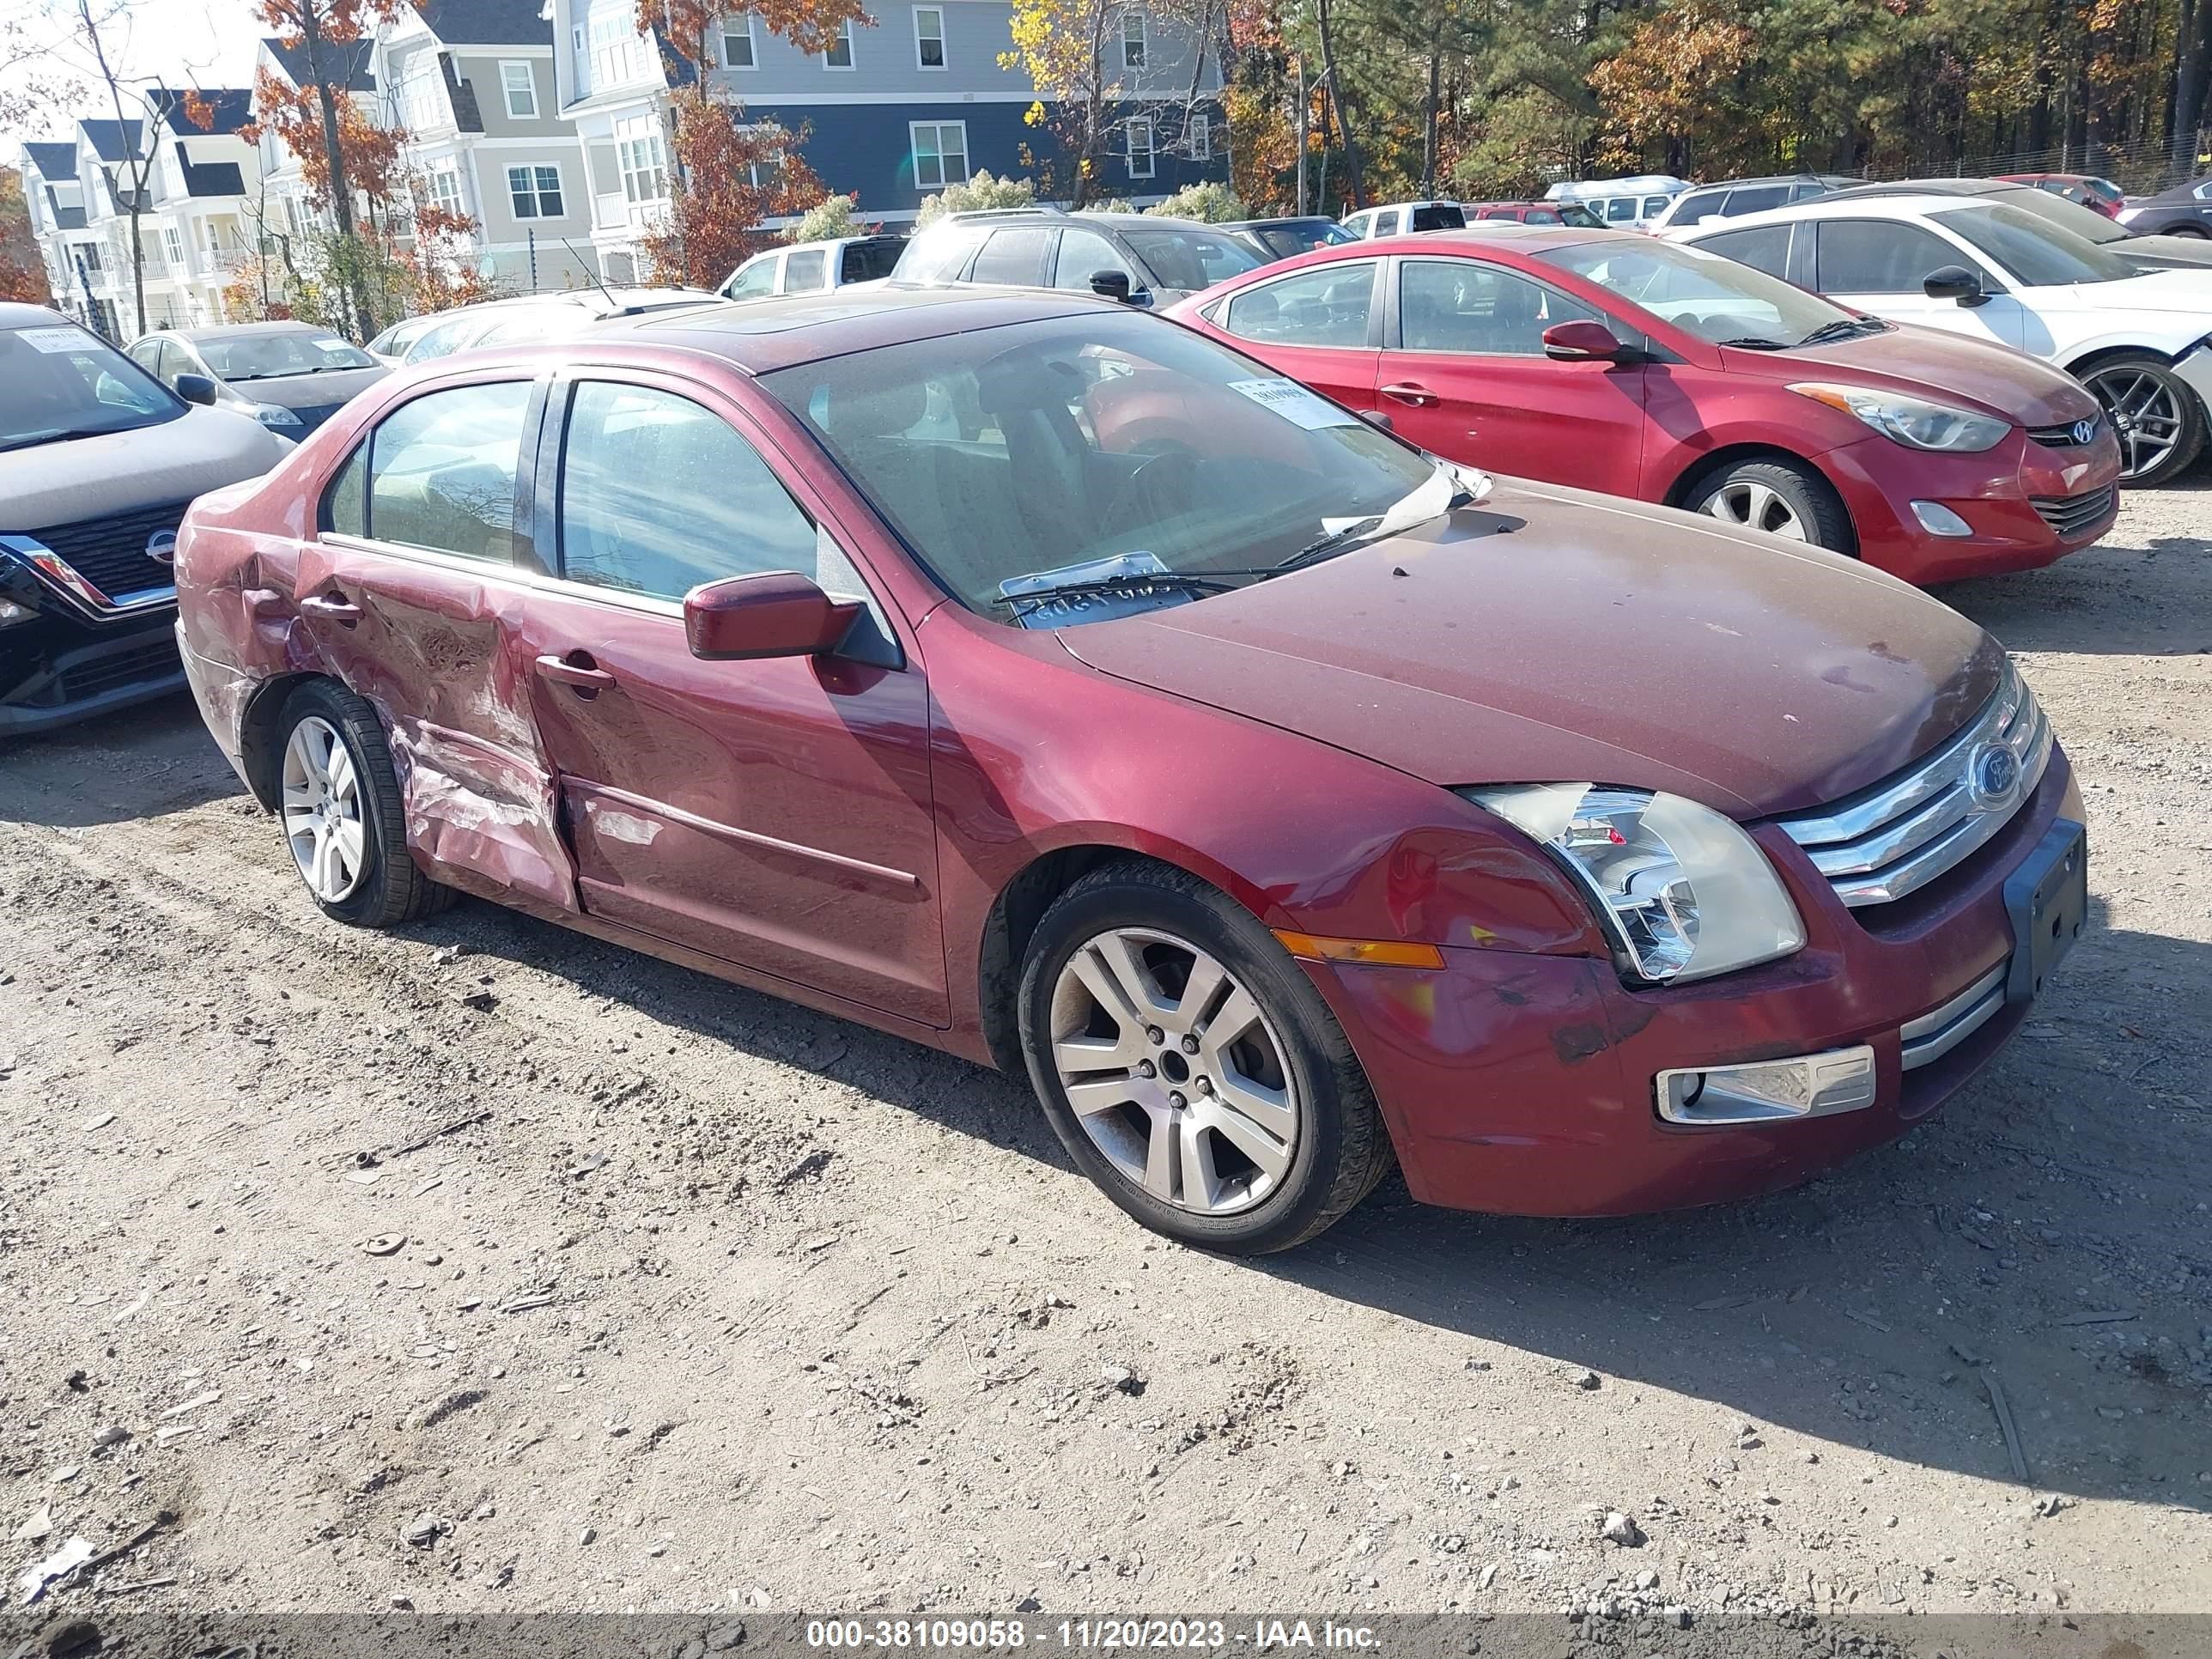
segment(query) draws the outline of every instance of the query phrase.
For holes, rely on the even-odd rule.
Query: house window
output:
[[[1205,113],[1194,113],[1190,118],[1189,125],[1190,153],[1193,159],[1201,162],[1211,159],[1210,118]]]
[[[88,275],[96,276],[101,275],[103,270],[100,246],[93,243],[76,246],[75,252],[82,269]]]
[[[751,15],[747,15],[723,21],[720,31],[721,67],[732,70],[750,70],[758,67]]]
[[[924,70],[941,70],[945,68],[943,9],[939,7],[915,7],[914,14],[919,67]]]
[[[402,121],[407,127],[418,132],[441,124],[445,117],[442,78],[434,52],[422,52],[411,60],[401,84]]]
[[[1141,11],[1125,15],[1122,24],[1122,53],[1125,69],[1144,69],[1146,61],[1147,20]]]
[[[435,169],[428,175],[428,186],[431,203],[434,208],[455,216],[464,215],[459,173],[449,167]]]
[[[649,118],[623,123],[617,131],[618,160],[626,201],[634,206],[647,206],[665,201],[667,195],[665,149],[659,130]]]
[[[572,27],[572,76],[577,83],[577,89],[580,94],[589,88],[589,62],[584,27],[580,24]]]
[[[1154,174],[1153,125],[1151,118],[1133,118],[1127,125],[1127,154],[1129,176],[1133,179],[1151,179]]]
[[[824,67],[830,70],[848,70],[854,68],[853,40],[850,21],[839,22],[836,37],[823,57]]]
[[[185,263],[185,246],[179,230],[175,226],[163,226],[164,247],[169,264],[181,268]]]
[[[915,182],[918,188],[927,190],[940,189],[952,184],[963,182],[969,177],[964,121],[944,123],[910,123]]]
[[[503,62],[499,66],[507,115],[512,119],[534,119],[538,115],[533,70],[527,62]]]
[[[565,212],[557,166],[509,166],[506,173],[514,218],[520,220],[562,217]]]
[[[634,18],[626,7],[602,5],[596,9],[590,23],[592,86],[602,90],[636,78],[641,73],[639,38],[633,25]]]

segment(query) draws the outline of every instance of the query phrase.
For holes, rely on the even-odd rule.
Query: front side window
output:
[[[770,254],[759,257],[744,264],[724,290],[726,297],[732,300],[763,296],[774,293],[779,255]]]
[[[1133,289],[1142,283],[1109,240],[1094,232],[1074,226],[1062,231],[1052,283],[1055,289],[1089,292],[1094,276],[1115,271],[1129,280]]]
[[[155,425],[181,416],[187,408],[139,365],[75,323],[56,323],[0,331],[0,452],[30,448],[46,443]]]
[[[752,14],[725,20],[720,31],[721,64],[725,70],[750,70],[757,67]]]
[[[1769,347],[1796,345],[1814,334],[1853,320],[1850,313],[1805,290],[1697,245],[1650,239],[1605,240],[1546,250],[1536,256],[1542,262],[1581,276],[1655,317],[1708,343]]]
[[[2126,259],[2036,216],[2004,204],[1941,211],[1930,216],[1967,241],[2025,286],[2035,287],[2117,281],[2141,274],[2139,268]]]
[[[851,70],[854,64],[851,25],[849,21],[840,21],[836,35],[823,58],[825,67],[831,70]]]
[[[1127,154],[1129,175],[1133,179],[1149,179],[1154,175],[1153,128],[1151,118],[1132,118],[1127,125]]]
[[[561,217],[564,211],[558,167],[552,166],[515,166],[507,168],[507,183],[514,216],[519,220]]]
[[[534,119],[538,113],[537,95],[532,67],[526,62],[504,62],[500,66],[503,98],[507,117],[515,119]]]
[[[1376,263],[1364,259],[1327,265],[1318,270],[1243,290],[1230,299],[1221,325],[1229,332],[1258,343],[1306,347],[1358,348],[1367,345]]]
[[[1897,222],[1829,220],[1820,222],[1818,239],[1819,288],[1824,292],[1858,295],[1918,295],[1926,278],[1940,268],[1967,263],[1954,247],[1922,226]]]
[[[965,122],[910,123],[914,181],[918,188],[934,191],[969,179]]]
[[[1776,184],[1759,186],[1739,187],[1729,192],[1725,209],[1725,216],[1740,216],[1782,206],[1788,199],[1790,191],[1787,185]]]
[[[1503,268],[1471,260],[1409,261],[1401,264],[1400,279],[1400,331],[1402,348],[1408,350],[1525,357],[1542,357],[1544,330],[1564,320],[1605,319],[1592,308]]]
[[[1608,199],[1602,204],[1607,222],[1619,224],[1632,223],[1637,216],[1637,204],[1634,198],[1623,198]]]
[[[817,247],[794,251],[787,255],[781,291],[787,294],[813,291],[823,288],[827,282],[825,250]]]
[[[943,70],[945,66],[943,9],[937,7],[915,7],[914,14],[919,68],[926,70]]]
[[[1723,189],[1710,189],[1689,192],[1681,198],[1670,220],[1670,225],[1692,226],[1707,215],[1719,216],[1723,214],[1729,192]]]
[[[1004,620],[1030,606],[1006,605],[1003,585],[1045,580],[1105,559],[1127,569],[1226,573],[1277,564],[1344,521],[1389,517],[1392,527],[1434,517],[1450,502],[1453,474],[1419,453],[1255,361],[1199,335],[1134,313],[1089,312],[841,355],[763,375],[760,384],[816,434],[881,516],[963,604]],[[1060,611],[1028,618],[1041,627],[1113,612]],[[1187,596],[1168,592],[1140,602],[1172,604]]]
[[[495,562],[507,562],[514,556],[514,521],[517,471],[532,386],[526,380],[453,387],[425,394],[399,407],[379,424],[370,440],[365,534],[386,542]]]
[[[984,238],[984,229],[971,222],[965,224],[946,223],[930,228],[908,243],[902,253],[894,273],[900,280],[928,283],[957,281]]]
[[[789,570],[816,577],[820,561],[815,526],[775,477],[755,447],[719,416],[688,399],[657,389],[589,380],[576,386],[569,414],[559,489],[561,574],[568,580],[623,592],[676,601],[701,584],[742,575]]]
[[[1122,61],[1124,69],[1140,70],[1146,66],[1148,28],[1146,16],[1141,12],[1132,12],[1124,16],[1122,28]]]

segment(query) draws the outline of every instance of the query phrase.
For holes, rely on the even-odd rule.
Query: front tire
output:
[[[453,893],[422,873],[407,851],[400,794],[380,720],[372,705],[335,682],[315,678],[292,692],[279,718],[278,806],[279,825],[296,871],[319,908],[332,919],[357,927],[382,927],[418,919],[444,908]]]
[[[1816,470],[1792,460],[1765,459],[1741,461],[1720,469],[1699,482],[1684,504],[1690,509],[1739,526],[1753,528],[1846,555],[1855,552],[1848,514],[1832,487]]]
[[[1119,1206],[1147,1227],[1195,1246],[1244,1254],[1284,1250],[1318,1235],[1357,1205],[1389,1169],[1391,1148],[1365,1077],[1328,1007],[1279,942],[1243,908],[1188,873],[1133,860],[1091,872],[1048,909],[1028,946],[1019,993],[1019,1032],[1030,1078],[1052,1125],[1076,1164]]]
[[[2206,410],[2191,387],[2175,375],[2164,360],[2148,354],[2131,353],[2100,360],[2079,375],[2106,410],[2119,441],[2123,456],[2122,483],[2137,488],[2164,483],[2187,468],[2196,459],[2206,439]]]

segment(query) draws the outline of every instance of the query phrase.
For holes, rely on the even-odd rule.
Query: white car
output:
[[[1836,197],[1666,234],[1815,290],[1839,304],[1899,322],[1936,327],[2008,344],[2073,373],[2095,392],[2110,414],[2123,451],[2125,483],[2160,483],[2186,469],[2203,447],[2212,409],[2212,270],[2148,269],[2124,257],[2124,245],[2100,246],[2042,217],[2000,201],[1933,194],[1923,196]]]

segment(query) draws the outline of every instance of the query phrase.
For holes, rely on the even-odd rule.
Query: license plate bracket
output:
[[[2007,1001],[2023,1004],[2034,999],[2086,926],[2087,902],[2086,826],[2077,821],[2056,818],[2031,854],[2005,881],[2004,896],[2013,928],[2014,943],[2007,986]]]

